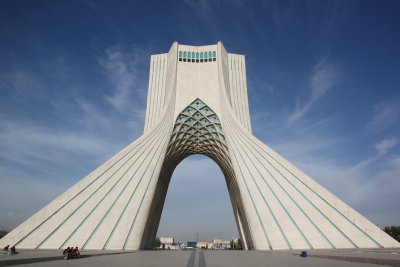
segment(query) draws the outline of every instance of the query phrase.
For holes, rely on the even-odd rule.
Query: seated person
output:
[[[12,255],[16,254],[17,253],[15,247],[15,246],[11,247],[9,250],[9,254]]]
[[[67,247],[63,252],[63,256],[66,256],[70,248],[71,247]]]
[[[73,251],[73,247],[70,247],[67,251],[67,259],[73,259],[74,257]]]
[[[75,247],[75,249],[73,251],[74,258],[76,259],[80,257],[80,253],[78,247]]]

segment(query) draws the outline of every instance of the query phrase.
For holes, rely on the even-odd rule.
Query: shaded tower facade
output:
[[[317,183],[304,173],[262,142],[252,135],[247,94],[245,59],[243,55],[227,53],[221,43],[205,46],[195,46],[181,45],[175,42],[167,53],[151,56],[148,96],[144,134],[0,240],[0,247],[9,244],[22,248],[55,249],[76,246],[86,249],[152,249],[172,173],[178,164],[186,157],[193,154],[203,154],[214,160],[221,169],[224,175],[238,229],[245,249],[271,250],[284,249],[365,248],[400,247],[399,243]]]

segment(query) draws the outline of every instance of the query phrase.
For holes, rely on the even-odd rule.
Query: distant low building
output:
[[[197,248],[204,249],[208,249],[210,246],[210,242],[206,242],[202,241],[203,242],[198,241],[200,242],[197,242]]]
[[[215,249],[229,249],[231,248],[230,243],[230,241],[228,240],[217,239],[213,239],[210,245],[210,248]]]
[[[165,244],[170,243],[174,243],[174,238],[172,237],[160,237],[160,242]]]
[[[195,241],[188,241],[187,243],[187,247],[190,248],[197,248],[197,242]]]
[[[180,249],[180,245],[179,243],[175,243],[175,241],[173,237],[160,237],[160,248],[170,250],[175,250]]]

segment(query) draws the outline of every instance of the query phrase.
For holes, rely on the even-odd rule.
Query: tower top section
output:
[[[206,103],[211,109],[218,113],[220,112],[222,107],[230,108],[243,127],[249,132],[251,132],[251,128],[248,104],[245,64],[245,60],[244,55],[233,54],[227,53],[221,41],[213,45],[196,46],[180,44],[174,42],[168,53],[153,55],[151,57],[147,110],[146,115],[145,132],[153,127],[162,117],[162,112],[164,112],[169,102],[169,98],[173,98],[174,102],[176,116],[186,107],[196,99],[200,99]]]

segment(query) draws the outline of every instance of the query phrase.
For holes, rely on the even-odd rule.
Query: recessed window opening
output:
[[[194,62],[199,63],[216,61],[216,53],[215,51],[201,52],[195,52],[179,51],[178,55],[179,59],[178,58],[179,61],[188,62]]]

